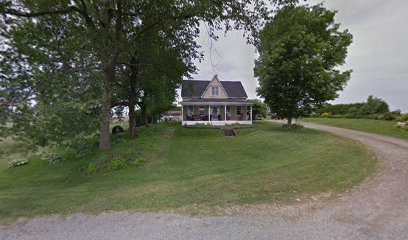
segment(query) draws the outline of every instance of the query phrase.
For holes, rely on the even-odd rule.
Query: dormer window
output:
[[[220,91],[219,90],[220,87],[218,86],[212,86],[212,96],[219,96]]]

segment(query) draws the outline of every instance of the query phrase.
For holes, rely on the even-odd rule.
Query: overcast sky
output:
[[[352,77],[345,89],[335,101],[335,103],[363,102],[370,95],[382,98],[390,104],[391,109],[400,109],[408,113],[408,0],[337,0],[335,1],[327,1],[323,4],[328,8],[338,10],[335,20],[341,24],[343,29],[347,28],[353,35],[353,42],[349,49],[345,67],[353,70]],[[205,33],[205,27],[199,42],[203,48],[205,56],[205,60],[197,64],[200,71],[193,79],[212,79],[214,74],[218,74],[220,80],[241,80],[250,98],[256,98],[257,81],[253,74],[254,60],[257,56],[254,47],[246,44],[245,38],[242,37],[242,32],[237,31],[228,33],[226,37],[221,36],[219,41],[211,43]],[[307,3],[318,3],[322,1],[311,0]]]

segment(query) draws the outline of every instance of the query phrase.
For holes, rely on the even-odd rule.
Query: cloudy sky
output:
[[[347,58],[345,68],[353,70],[352,77],[344,91],[340,93],[340,97],[333,102],[338,103],[362,102],[370,95],[382,98],[390,104],[391,109],[400,109],[408,113],[408,0],[341,0],[331,1],[327,0],[324,4],[329,9],[338,10],[336,21],[342,24],[342,28],[347,28],[353,35],[353,42],[349,49],[349,54]],[[197,64],[200,70],[194,79],[211,79],[214,74],[218,74],[221,80],[241,80],[250,98],[256,98],[255,90],[258,84],[253,75],[254,61],[257,55],[253,46],[247,45],[242,33],[237,31],[228,33],[225,37],[221,36],[219,41],[211,43],[205,33],[204,27],[199,42],[204,49],[205,60]],[[313,4],[321,2],[317,0],[311,0],[307,2]]]

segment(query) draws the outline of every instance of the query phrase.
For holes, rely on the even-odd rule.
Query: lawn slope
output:
[[[115,146],[113,151],[135,151],[135,155],[141,155],[148,160],[144,165],[112,172],[97,176],[88,176],[83,169],[90,161],[103,157],[105,153],[96,152],[81,158],[71,157],[58,164],[50,165],[36,157],[32,157],[28,165],[12,169],[4,168],[0,170],[0,219],[10,219],[20,216],[31,216],[39,214],[85,212],[96,213],[108,210],[135,210],[144,211],[173,209],[206,208],[239,204],[290,202],[299,197],[328,191],[341,192],[360,182],[375,170],[375,158],[365,147],[353,141],[330,134],[308,129],[298,132],[287,132],[278,124],[264,122],[255,124],[254,128],[246,129],[238,129],[236,138],[223,136],[219,130],[184,128],[180,126],[159,124],[142,130],[136,140],[124,142]]]

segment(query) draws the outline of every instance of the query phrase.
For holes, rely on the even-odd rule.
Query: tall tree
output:
[[[196,70],[192,60],[200,57],[196,47],[194,39],[188,33],[178,34],[177,39],[170,33],[153,28],[148,31],[131,46],[129,51],[121,57],[120,62],[121,66],[118,75],[119,80],[116,85],[117,92],[114,96],[114,105],[120,104],[128,106],[129,110],[129,122],[130,138],[135,137],[136,123],[134,110],[136,104],[142,111],[144,120],[146,120],[148,109],[151,114],[159,114],[162,110],[166,110],[171,106],[175,99],[176,95],[175,91],[183,76],[188,76]]]
[[[272,111],[288,119],[288,126],[292,124],[292,119],[307,114],[313,109],[329,100],[333,100],[338,96],[337,92],[343,89],[350,76],[351,71],[340,71],[338,67],[344,64],[348,47],[352,41],[352,35],[346,30],[339,30],[340,24],[334,22],[336,12],[327,10],[321,5],[314,6],[288,6],[281,8],[260,33],[260,42],[258,49],[260,56],[255,62],[255,74],[259,79],[258,95],[265,98],[265,102],[269,105]]]
[[[390,112],[389,105],[383,100],[374,96],[370,95],[367,100],[367,102],[363,105],[361,109],[362,113],[367,115],[371,114],[375,114],[384,113]]]

